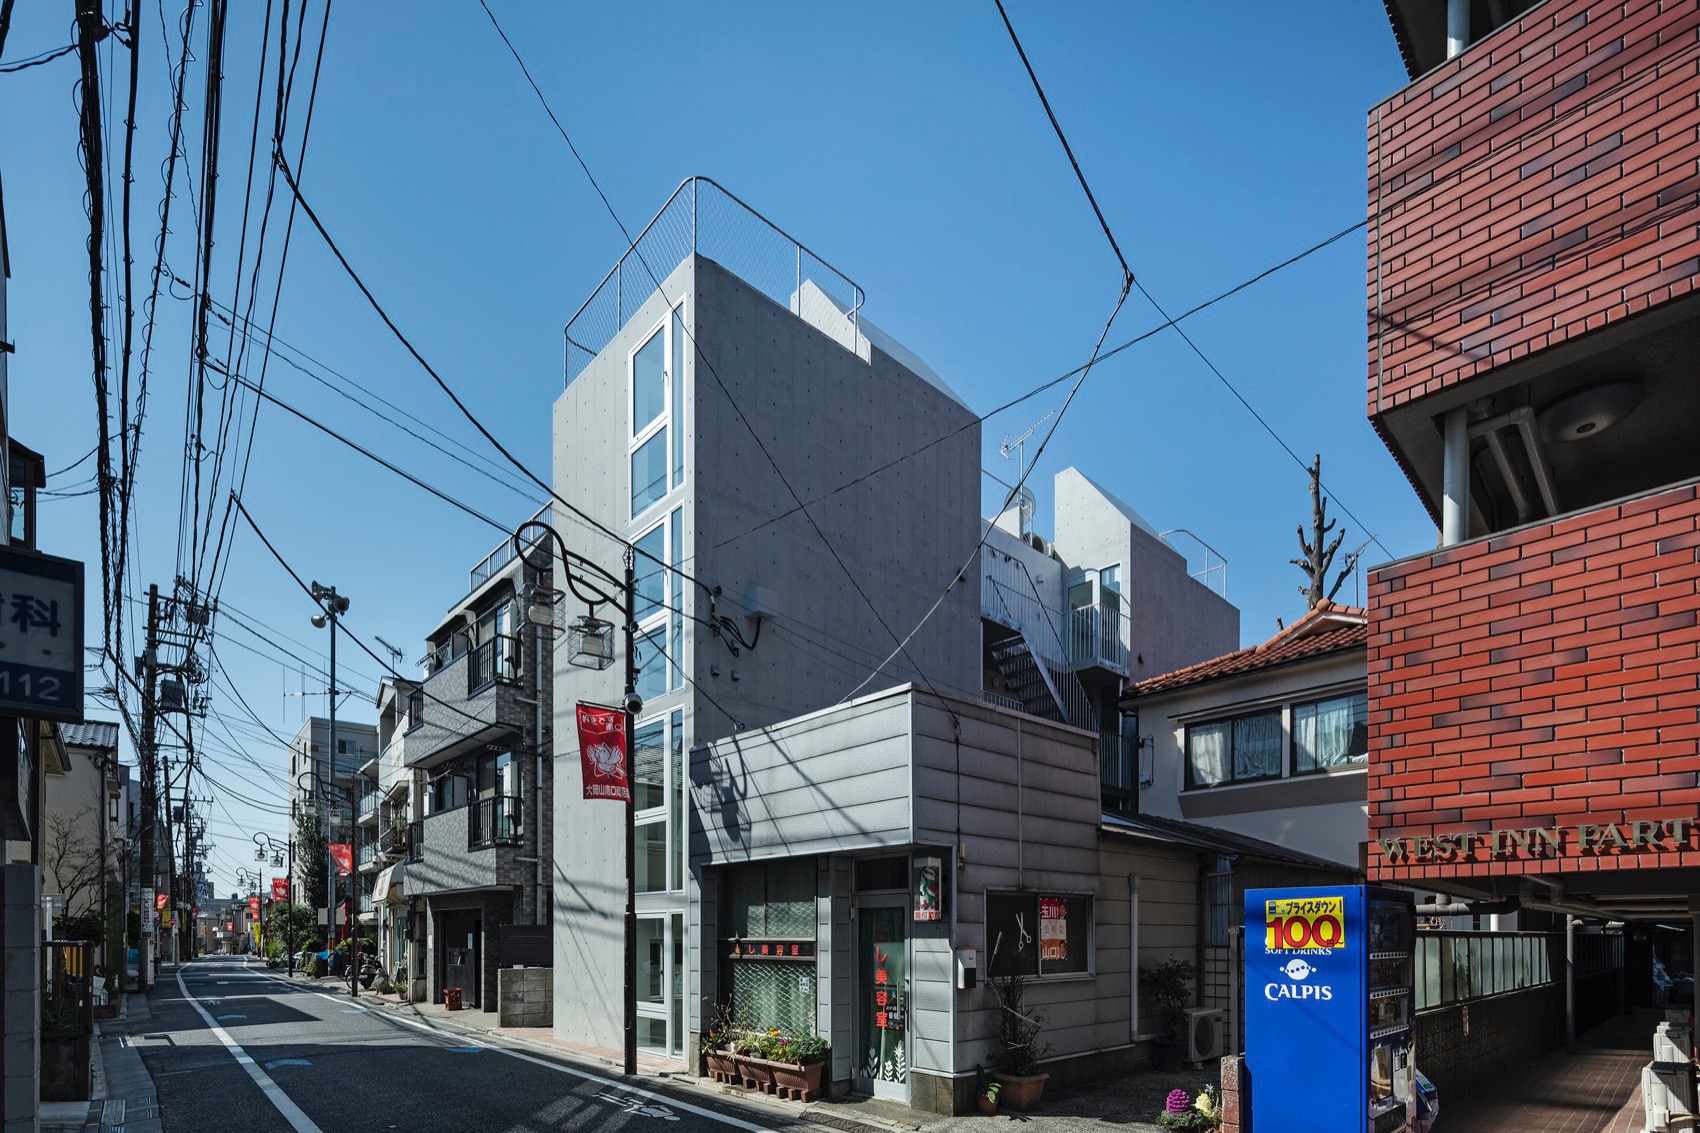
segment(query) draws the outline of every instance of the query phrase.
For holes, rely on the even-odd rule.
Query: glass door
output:
[[[863,1092],[908,1103],[909,1097],[908,1073],[909,1059],[908,1027],[909,983],[907,971],[907,904],[905,896],[863,899],[857,910],[856,1013],[856,1087]]]
[[[683,917],[678,914],[640,915],[638,921],[637,976],[638,1046],[645,1052],[669,1058],[681,1058],[683,1043],[683,956],[684,942]]]

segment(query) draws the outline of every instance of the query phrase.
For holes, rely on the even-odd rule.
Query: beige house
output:
[[[100,933],[104,941],[96,956],[104,971],[123,954],[122,869],[126,844],[120,818],[120,781],[118,769],[118,724],[93,720],[87,723],[58,725],[64,760],[46,765],[41,846],[44,903],[51,905],[54,937],[86,937]]]

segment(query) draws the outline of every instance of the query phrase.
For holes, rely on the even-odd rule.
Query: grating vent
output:
[[[737,1019],[759,1029],[777,1029],[783,1032],[813,1033],[815,1020],[814,966],[812,962],[751,960],[732,962],[732,1003]]]

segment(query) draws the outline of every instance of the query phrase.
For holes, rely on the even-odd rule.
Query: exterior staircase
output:
[[[1034,652],[1025,636],[1018,632],[991,647],[990,656],[1007,685],[1009,694],[1019,701],[1030,715],[1080,727],[1092,727],[1086,694],[1072,672],[1058,672],[1045,659]]]

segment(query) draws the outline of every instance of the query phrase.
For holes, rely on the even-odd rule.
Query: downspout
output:
[[[1469,21],[1470,0],[1448,0],[1447,5],[1446,32],[1446,56],[1450,61],[1468,48],[1470,40]]]
[[[1443,473],[1442,545],[1451,546],[1468,539],[1469,489],[1469,435],[1466,410],[1461,407],[1447,412],[1444,418]]]
[[[1577,918],[1572,915],[1567,915],[1565,925],[1565,1022],[1567,1050],[1574,1051],[1576,1046],[1575,951],[1575,933]]]

